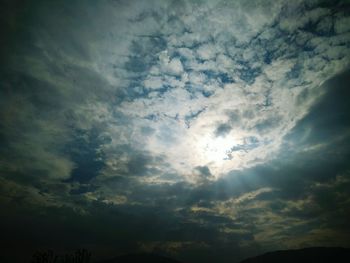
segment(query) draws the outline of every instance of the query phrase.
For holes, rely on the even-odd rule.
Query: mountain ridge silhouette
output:
[[[141,263],[145,262],[144,263],[148,262],[153,263],[181,263],[180,261],[163,256],[152,253],[138,253],[136,254],[130,254],[114,257],[114,258],[102,261],[98,261],[97,263],[136,263],[134,262]]]
[[[335,262],[344,263],[350,262],[350,248],[338,247],[307,247],[307,248],[284,250],[278,250],[269,252],[242,260],[240,263],[311,263],[315,262],[320,263],[331,263]],[[135,263],[133,262],[142,263],[182,263],[180,261],[153,253],[139,253],[135,254],[128,254],[115,257],[111,259],[95,262],[98,263]],[[216,262],[220,263],[220,258]]]
[[[313,262],[322,263],[345,262],[350,262],[350,248],[336,247],[308,247],[308,248],[285,250],[280,250],[269,252],[253,257],[247,258],[239,263],[281,263],[279,262],[288,263],[309,263]]]

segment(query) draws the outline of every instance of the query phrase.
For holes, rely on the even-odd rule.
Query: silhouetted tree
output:
[[[55,254],[52,250],[42,251],[38,251],[34,253],[31,263],[89,263],[91,258],[91,253],[85,249],[80,249],[75,251],[75,252],[71,254],[59,255],[55,255]]]

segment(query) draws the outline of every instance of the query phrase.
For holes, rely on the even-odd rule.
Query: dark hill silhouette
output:
[[[313,247],[309,248],[300,249],[292,250],[284,250],[272,252],[269,252],[259,256],[246,259],[240,262],[243,263],[298,263],[335,263],[333,262],[341,263],[345,263],[350,262],[350,249],[337,247]]]
[[[180,263],[180,261],[179,261],[165,257],[154,254],[148,253],[141,253],[139,254],[133,254],[120,256],[115,258],[103,261],[97,262],[100,263]]]

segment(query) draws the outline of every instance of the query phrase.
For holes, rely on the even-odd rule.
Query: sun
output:
[[[230,151],[232,147],[235,143],[233,138],[224,137],[220,136],[215,136],[212,134],[208,134],[199,139],[197,147],[201,157],[202,161],[206,163],[210,163],[216,166],[223,164],[224,162],[232,159]]]

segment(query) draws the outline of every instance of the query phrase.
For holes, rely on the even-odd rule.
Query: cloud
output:
[[[282,1],[153,1],[87,1],[49,3],[40,1],[28,8],[28,2],[17,7],[9,5],[5,17],[5,40],[1,45],[1,54],[6,54],[1,66],[0,113],[0,152],[1,206],[10,209],[4,229],[8,240],[38,243],[48,239],[48,244],[60,246],[68,239],[71,245],[88,244],[98,247],[119,247],[118,253],[140,250],[154,250],[178,256],[185,261],[197,257],[198,262],[209,262],[219,255],[226,261],[267,250],[308,245],[345,245],[349,244],[347,220],[349,169],[349,120],[348,116],[349,16],[344,2],[296,1],[289,3]],[[12,238],[7,229],[29,224],[28,230],[20,227]],[[36,236],[35,229],[41,229],[47,230]],[[49,232],[57,225],[57,231]]]

